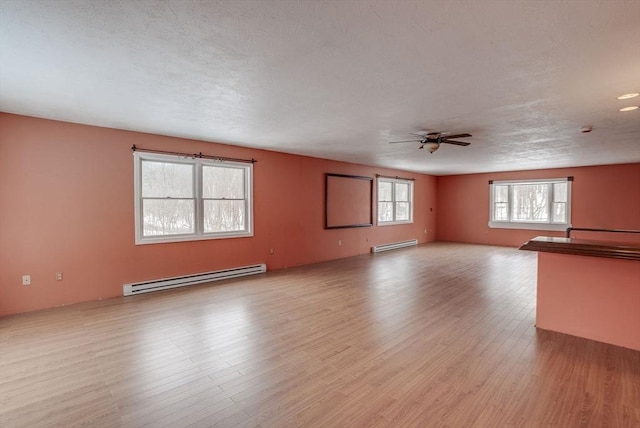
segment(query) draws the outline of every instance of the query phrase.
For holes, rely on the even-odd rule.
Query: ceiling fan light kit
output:
[[[440,146],[440,144],[435,142],[428,142],[423,145],[419,148],[425,148],[431,153],[435,152]]]

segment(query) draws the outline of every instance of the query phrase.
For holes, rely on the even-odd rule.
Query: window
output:
[[[493,228],[508,228],[550,230],[563,230],[571,226],[570,221],[571,191],[571,179],[560,179],[517,181],[495,181],[490,184],[490,217],[489,226]]]
[[[134,152],[135,192],[136,244],[252,236],[252,164],[167,155]]]
[[[408,223],[413,223],[413,181],[409,180],[379,177],[377,181],[378,191],[378,225],[384,225]]]

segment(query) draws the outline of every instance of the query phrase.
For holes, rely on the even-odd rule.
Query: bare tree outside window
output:
[[[204,232],[223,232],[245,230],[245,214],[246,208],[244,191],[245,187],[244,180],[244,171],[240,168],[203,166],[203,174],[204,228]]]
[[[166,242],[180,240],[203,239],[213,239],[219,237],[252,236],[251,206],[251,180],[252,164],[175,156],[163,154],[152,154],[135,152],[136,192],[136,243]]]
[[[503,185],[496,185],[494,188],[494,219],[501,221],[508,221],[509,217],[509,186]]]
[[[142,194],[143,236],[182,234],[195,232],[194,222],[195,200],[193,192],[194,170],[194,165],[175,163],[148,161],[142,161]]]
[[[567,213],[568,193],[567,183],[554,183],[553,186],[553,222],[566,222],[567,217]]]
[[[382,181],[378,181],[378,221],[381,222],[393,221],[393,188],[392,190],[393,183],[389,182]]]
[[[396,221],[408,221],[410,218],[410,189],[408,183],[394,183],[395,187],[396,216]]]
[[[548,196],[549,186],[545,184],[543,185],[527,185],[514,185],[512,190],[513,194],[512,201],[512,221],[546,222],[549,218],[548,205],[549,198]]]
[[[408,223],[412,221],[412,208],[413,182],[406,180],[381,177],[377,181],[378,191],[378,222],[382,224]]]
[[[533,229],[541,227],[553,230],[561,230],[569,225],[570,189],[570,181],[561,179],[546,181],[512,182],[493,182],[491,189],[491,219],[489,223],[490,227],[527,228]],[[533,226],[538,223],[542,226]]]

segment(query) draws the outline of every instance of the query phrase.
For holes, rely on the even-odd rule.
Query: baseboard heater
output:
[[[127,284],[123,284],[123,295],[127,296],[180,287],[221,280],[262,273],[266,272],[266,264],[258,264],[254,265],[208,272],[177,277],[167,278]]]
[[[419,242],[415,239],[410,240],[393,243],[385,244],[372,247],[372,252],[375,253],[392,250],[400,248],[412,246],[416,246]]]

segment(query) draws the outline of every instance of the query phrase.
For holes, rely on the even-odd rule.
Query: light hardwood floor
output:
[[[82,426],[103,427],[259,426],[264,427],[508,427],[640,427],[640,352],[541,330],[534,328],[536,253],[496,247],[435,243],[413,248],[268,273],[258,277],[126,298],[117,298],[0,319],[0,425],[4,427]]]

